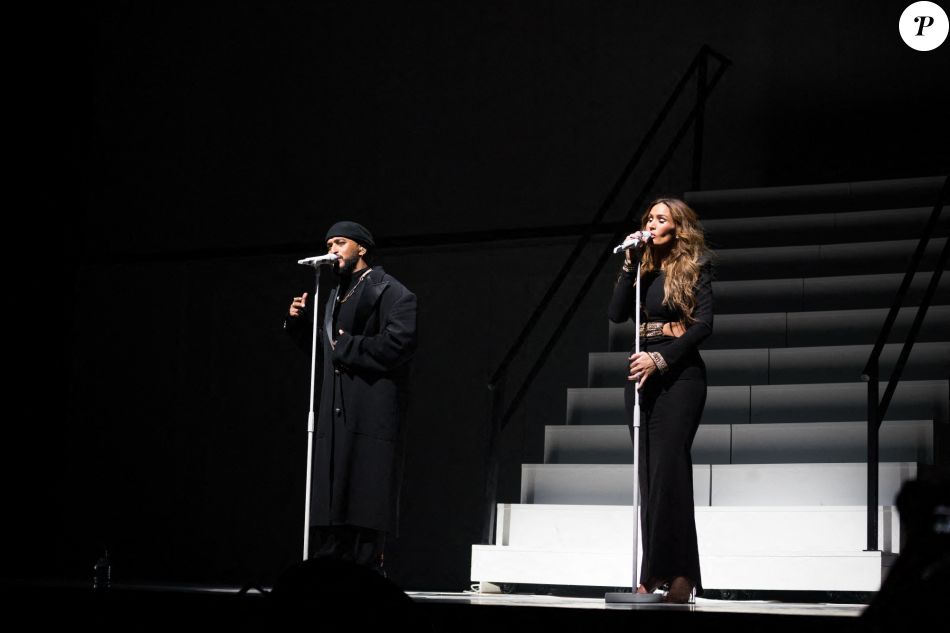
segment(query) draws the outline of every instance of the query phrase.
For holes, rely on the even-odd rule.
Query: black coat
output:
[[[415,295],[380,267],[374,267],[351,298],[357,304],[347,320],[332,328],[333,306],[337,298],[337,289],[332,290],[327,298],[325,318],[317,338],[322,359],[322,377],[315,435],[311,497],[311,525],[349,525],[376,529],[395,534],[398,528],[399,491],[401,486],[406,415],[408,402],[409,361],[416,347],[416,321],[417,303]],[[344,334],[337,335],[335,346],[330,345],[330,334],[342,327]]]

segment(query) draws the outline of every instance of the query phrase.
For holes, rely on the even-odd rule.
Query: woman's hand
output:
[[[644,235],[650,233],[647,231],[637,231],[628,235],[624,239],[624,243],[633,240],[642,241]],[[633,264],[633,253],[638,249],[632,248],[628,248],[625,252],[625,261],[628,266]]]
[[[645,352],[632,354],[629,358],[629,368],[628,381],[637,381],[637,389],[640,390],[647,379],[657,368],[652,358]]]

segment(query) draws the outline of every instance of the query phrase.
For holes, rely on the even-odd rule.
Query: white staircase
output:
[[[875,591],[900,551],[900,524],[893,502],[903,483],[916,477],[919,467],[940,461],[938,437],[946,436],[950,400],[950,275],[944,275],[881,429],[878,551],[866,552],[866,385],[859,378],[908,260],[943,178],[891,182],[705,193],[687,196],[703,218],[706,231],[718,254],[715,331],[702,349],[710,380],[709,396],[693,449],[694,497],[703,583],[706,589],[780,591]],[[588,387],[568,390],[566,424],[546,426],[543,464],[523,464],[520,503],[498,505],[495,545],[473,545],[471,577],[486,593],[505,585],[566,585],[613,588],[632,585],[632,450],[623,407],[625,357],[632,344],[632,325],[609,326],[608,351],[589,354]],[[943,217],[905,304],[916,307],[950,226]],[[888,378],[917,308],[903,308],[881,360],[882,382]],[[887,243],[869,241],[883,228],[897,232]]]

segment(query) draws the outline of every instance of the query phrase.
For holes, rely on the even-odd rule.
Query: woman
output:
[[[693,499],[691,447],[702,413],[706,397],[706,370],[697,348],[711,332],[713,323],[712,272],[704,237],[695,213],[682,199],[662,198],[650,203],[641,221],[641,231],[631,234],[628,239],[651,235],[640,250],[629,249],[609,307],[609,320],[619,324],[634,316],[637,258],[641,264],[641,353],[630,355],[628,380],[624,394],[630,428],[636,388],[640,391],[641,421],[639,469],[643,554],[638,593],[649,593],[659,589],[667,591],[663,601],[679,603],[691,602],[695,593],[702,593]]]

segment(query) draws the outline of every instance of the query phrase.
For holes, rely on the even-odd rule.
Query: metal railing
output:
[[[906,337],[902,349],[889,378],[883,397],[879,399],[879,359],[930,240],[937,225],[941,211],[946,203],[950,181],[950,176],[944,182],[938,198],[914,253],[862,374],[862,379],[868,382],[867,409],[867,551],[878,551],[878,522],[879,430],[938,285],[943,271],[947,264],[950,253],[950,237],[945,244]]]
[[[639,210],[691,126],[694,130],[692,165],[692,189],[700,189],[703,125],[706,100],[730,64],[730,60],[704,45],[696,55],[655,119],[588,225],[583,227],[573,249],[499,365],[490,378],[487,387],[491,395],[491,420],[485,493],[485,508],[482,543],[493,544],[499,468],[499,447],[501,434],[524,397],[611,254],[609,247],[604,250],[509,402],[504,403],[509,367],[519,353],[595,232],[604,227],[603,218],[617,199],[691,79],[696,78],[696,101],[621,222],[617,223],[609,246],[619,240],[629,229],[630,221]],[[709,59],[718,61],[715,71],[709,79]]]

